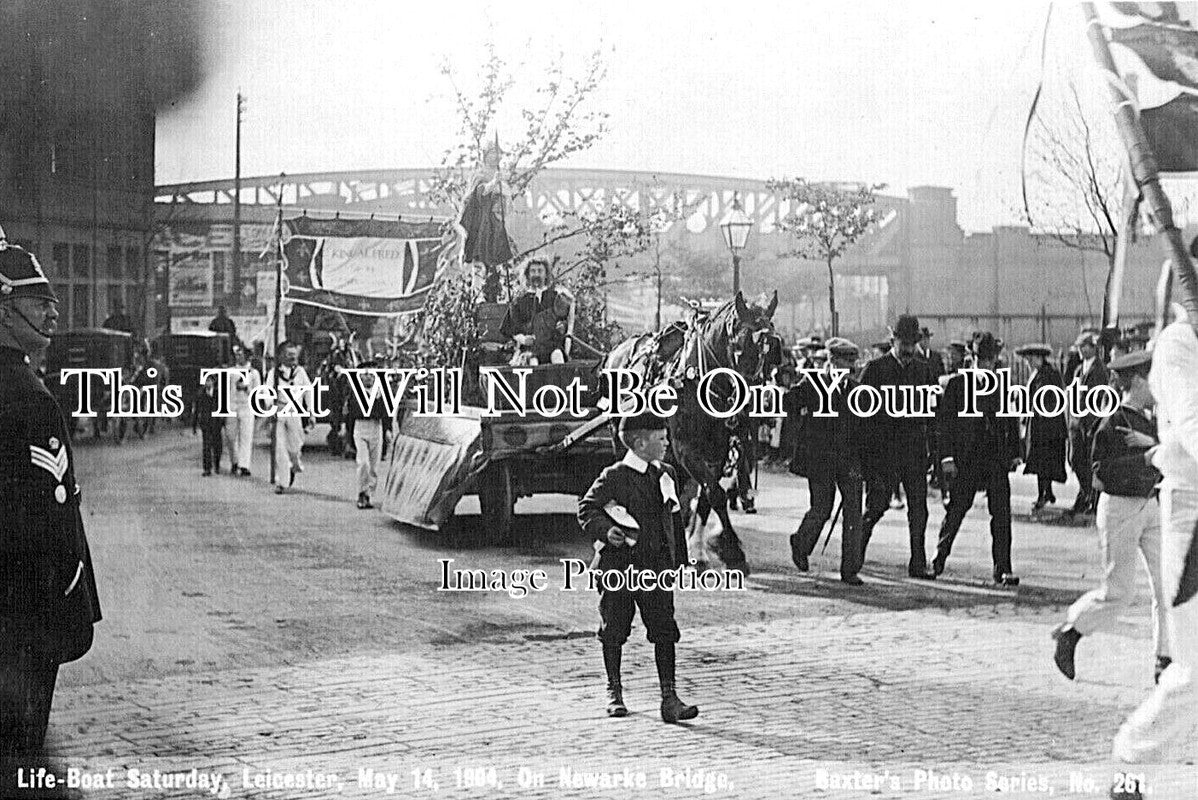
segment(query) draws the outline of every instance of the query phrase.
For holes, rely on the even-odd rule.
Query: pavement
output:
[[[82,446],[77,451],[105,612],[93,653],[62,669],[49,735],[61,778],[71,768],[113,786],[78,790],[83,797],[818,797],[823,798],[1104,797],[1115,772],[1108,749],[1119,724],[1152,687],[1147,581],[1141,575],[1138,605],[1115,630],[1085,638],[1078,649],[1078,681],[1066,681],[1052,666],[1049,630],[1099,573],[1094,529],[1034,522],[1026,514],[1036,487],[1021,475],[1014,480],[1016,590],[990,586],[988,523],[982,497],[965,522],[946,575],[931,584],[906,578],[905,514],[889,512],[875,532],[862,588],[838,582],[837,535],[805,576],[790,566],[786,539],[807,506],[803,482],[786,474],[761,472],[757,516],[733,515],[754,570],[742,591],[679,595],[679,692],[702,710],[694,723],[667,726],[660,721],[652,652],[638,624],[625,651],[625,686],[631,717],[605,718],[594,594],[562,591],[557,558],[584,555],[589,549],[570,519],[571,504],[559,496],[521,500],[517,546],[504,549],[485,545],[471,498],[462,502],[463,530],[442,536],[423,534],[353,508],[353,469],[313,448],[297,494],[274,498],[260,478],[198,480],[198,444],[176,428],[143,443]],[[551,587],[518,599],[501,592],[438,592],[440,558],[463,568],[544,568]],[[1146,768],[1150,798],[1198,798],[1198,772],[1191,764]],[[944,515],[932,495],[929,541]]]

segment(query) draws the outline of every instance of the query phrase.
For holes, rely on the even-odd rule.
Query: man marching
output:
[[[42,751],[59,665],[81,658],[91,648],[94,624],[101,618],[91,560],[80,512],[80,498],[66,424],[56,401],[36,377],[28,359],[46,349],[58,322],[57,299],[35,258],[21,248],[9,245],[0,232],[0,503],[0,789],[10,788],[18,766],[29,768]]]
[[[1020,462],[1019,419],[998,417],[1000,399],[997,392],[977,396],[977,407],[982,416],[964,418],[966,374],[953,375],[948,383],[938,410],[939,443],[942,469],[951,486],[949,503],[941,529],[933,569],[935,576],[942,574],[959,529],[979,490],[986,491],[990,521],[994,583],[1004,586],[1017,586],[1019,582],[1011,567],[1011,521],[1009,472]],[[991,333],[983,332],[973,341],[974,368],[993,371],[1002,346]]]
[[[1156,405],[1160,445],[1149,449],[1148,456],[1164,477],[1160,485],[1161,531],[1161,570],[1172,662],[1163,672],[1153,692],[1125,722],[1114,740],[1113,756],[1124,763],[1161,763],[1185,759],[1192,754],[1184,749],[1198,714],[1198,579],[1198,423],[1198,337],[1178,306],[1179,317],[1159,335],[1153,354],[1149,383]]]
[[[383,451],[390,436],[392,420],[380,395],[376,397],[368,413],[360,406],[355,395],[351,391],[346,398],[346,423],[353,422],[353,436],[356,453],[358,484],[359,491],[356,504],[358,509],[370,509],[374,507],[371,500],[377,485],[379,467]],[[362,372],[362,384],[368,398],[373,396],[377,376],[372,372]],[[360,370],[380,369],[379,362],[371,360],[358,365]]]
[[[662,462],[669,446],[665,420],[651,413],[621,419],[619,438],[629,448],[622,461],[606,468],[579,502],[578,517],[581,528],[599,544],[599,570],[625,571],[629,566],[638,571],[670,570],[685,565],[687,553],[674,468]],[[607,715],[617,718],[629,714],[623,700],[621,670],[622,648],[630,634],[635,609],[639,608],[649,642],[653,642],[662,699],[660,711],[663,721],[671,723],[697,718],[700,709],[682,702],[675,691],[675,646],[681,637],[674,615],[673,591],[658,588],[651,591],[600,588],[601,623],[598,635],[602,645],[607,682]]]
[[[863,585],[863,580],[857,574],[861,566],[862,551],[860,537],[863,492],[860,455],[860,424],[848,408],[846,397],[857,384],[851,375],[844,376],[832,395],[831,409],[835,417],[814,416],[819,409],[819,392],[808,377],[794,390],[795,398],[791,412],[802,415],[790,471],[807,478],[810,498],[809,509],[797,530],[790,538],[792,559],[799,571],[808,572],[809,558],[825,525],[833,512],[833,502],[839,489],[843,516],[840,571],[841,581],[851,585]],[[847,339],[833,337],[826,342],[833,369],[852,370],[859,353],[857,346]]]
[[[280,364],[272,372],[269,386],[276,391],[277,404],[279,411],[278,416],[275,449],[276,482],[275,493],[282,494],[295,483],[296,475],[303,472],[302,453],[305,433],[315,424],[312,418],[313,408],[312,383],[304,368],[298,364],[298,346],[288,341],[279,346]],[[300,400],[301,409],[288,409],[286,400],[278,394],[281,389],[295,387],[293,392]]]
[[[1153,614],[1157,680],[1170,661],[1168,635],[1164,620],[1166,603],[1161,580],[1161,544],[1160,515],[1156,486],[1161,477],[1146,456],[1156,444],[1156,426],[1146,414],[1153,402],[1148,380],[1152,354],[1141,351],[1115,358],[1108,367],[1121,383],[1123,402],[1115,414],[1101,421],[1096,431],[1092,455],[1094,488],[1102,492],[1098,501],[1096,519],[1103,560],[1102,586],[1083,595],[1069,610],[1065,622],[1052,632],[1056,643],[1054,661],[1061,672],[1071,680],[1075,677],[1074,653],[1080,638],[1116,623],[1120,615],[1130,607],[1135,595],[1136,563],[1143,559],[1153,592]]]
[[[884,410],[862,420],[863,462],[867,492],[866,509],[862,523],[862,563],[872,531],[890,505],[891,497],[900,484],[906,493],[910,545],[909,576],[918,579],[931,579],[935,577],[927,568],[925,541],[928,515],[927,504],[927,474],[929,462],[929,427],[927,418],[908,418],[901,415],[889,415]],[[917,357],[917,347],[923,335],[917,317],[903,314],[896,323],[894,346],[890,352],[869,362],[862,374],[861,383],[881,390],[887,386],[918,386],[935,384],[928,361]]]

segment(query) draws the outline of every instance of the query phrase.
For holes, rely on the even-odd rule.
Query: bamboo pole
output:
[[[272,371],[275,376],[275,388],[278,388],[279,351],[280,339],[280,325],[282,298],[283,258],[282,230],[283,210],[283,187],[281,182],[277,200],[276,223],[276,280],[272,337]],[[271,454],[270,483],[275,484],[278,471],[277,459],[278,413],[271,416],[271,431],[270,442]]]
[[[1096,61],[1103,71],[1114,107],[1114,115],[1119,134],[1128,153],[1135,182],[1143,196],[1149,216],[1158,232],[1164,235],[1166,253],[1172,264],[1176,299],[1184,308],[1191,324],[1198,332],[1198,276],[1174,219],[1170,203],[1160,184],[1158,165],[1139,120],[1134,97],[1129,96],[1117,70],[1094,3],[1083,3],[1082,8],[1087,24],[1086,32]]]

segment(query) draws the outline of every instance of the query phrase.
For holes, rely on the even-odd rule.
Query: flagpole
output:
[[[283,184],[281,179],[278,195],[275,226],[276,234],[276,281],[274,303],[274,314],[272,328],[272,371],[276,378],[274,388],[278,389],[278,380],[281,306],[283,267],[282,224],[283,216]],[[278,413],[271,416],[271,431],[270,442],[271,452],[270,483],[275,484],[277,473],[276,457],[278,432]],[[284,172],[279,178],[286,177]]]
[[[1167,254],[1171,261],[1176,288],[1175,296],[1186,311],[1191,324],[1198,331],[1198,276],[1174,219],[1170,203],[1160,184],[1158,165],[1139,120],[1135,99],[1127,95],[1121,87],[1121,82],[1094,3],[1090,2],[1081,4],[1087,27],[1086,31],[1095,59],[1102,70],[1113,102],[1116,125],[1130,160],[1133,177],[1142,194],[1154,227],[1165,236]]]

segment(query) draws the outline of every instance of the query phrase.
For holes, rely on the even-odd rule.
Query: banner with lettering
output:
[[[387,316],[413,312],[421,309],[434,282],[444,269],[461,263],[464,235],[460,226],[450,220],[431,219],[426,221],[314,219],[305,216],[284,221],[282,234],[285,275],[284,299],[291,301],[361,315]]]

